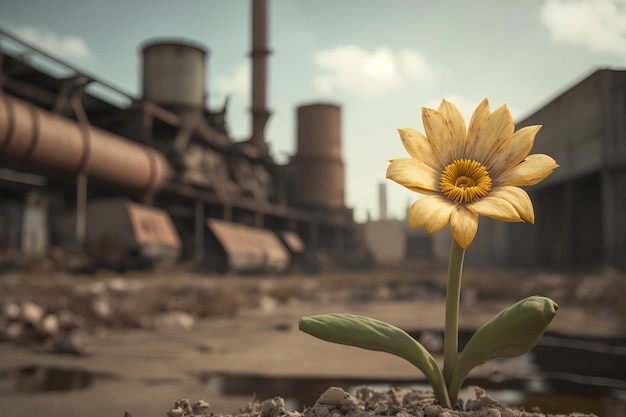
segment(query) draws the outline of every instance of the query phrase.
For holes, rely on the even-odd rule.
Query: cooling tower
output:
[[[341,151],[341,110],[339,106],[330,104],[313,104],[298,107],[297,112],[298,127],[297,151],[292,161],[295,167],[296,174],[293,183],[292,195],[294,203],[298,205],[327,208],[345,208],[344,197],[345,192],[344,167]]]
[[[205,64],[207,52],[203,47],[180,41],[160,40],[155,40],[144,45],[142,49],[143,57],[143,98],[154,102],[183,116],[196,115],[204,110],[206,101]]]

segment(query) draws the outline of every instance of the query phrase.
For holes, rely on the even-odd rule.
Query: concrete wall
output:
[[[396,264],[402,262],[405,258],[405,248],[408,225],[406,220],[379,220],[377,221],[370,221],[361,225],[366,246],[369,250],[377,263],[386,264]]]

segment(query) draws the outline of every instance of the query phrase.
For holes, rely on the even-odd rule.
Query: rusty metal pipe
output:
[[[150,193],[160,189],[169,176],[170,168],[166,159],[162,154],[155,150],[93,126],[82,125],[73,120],[60,116],[5,94],[0,94],[0,164],[7,167],[37,174],[53,176],[77,176],[81,171],[98,183],[144,193]]]

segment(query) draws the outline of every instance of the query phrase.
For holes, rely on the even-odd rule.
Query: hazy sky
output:
[[[407,156],[395,129],[408,126],[422,130],[421,107],[437,107],[442,97],[453,101],[468,118],[473,109],[486,96],[493,109],[506,102],[518,121],[599,68],[626,68],[626,0],[425,1],[411,0],[268,0],[271,56],[269,62],[269,106],[273,112],[266,134],[276,160],[282,162],[295,151],[295,107],[315,101],[335,102],[342,106],[343,150],[346,168],[346,205],[354,207],[356,220],[364,220],[368,211],[378,217],[378,182],[388,181],[389,213],[395,217],[404,217],[408,202],[418,197],[384,178],[388,159]],[[137,96],[140,92],[140,44],[153,37],[188,38],[210,48],[207,71],[210,107],[220,107],[226,95],[230,95],[229,126],[236,140],[249,138],[250,64],[250,0],[119,0],[97,1],[75,0],[0,0],[0,26],[41,46],[97,77]]]

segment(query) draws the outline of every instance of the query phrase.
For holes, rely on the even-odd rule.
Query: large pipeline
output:
[[[143,193],[153,192],[162,187],[170,172],[168,162],[160,152],[93,126],[83,126],[75,121],[55,114],[8,95],[0,93],[0,165],[32,173],[50,176],[75,176],[82,172],[99,183]]]

